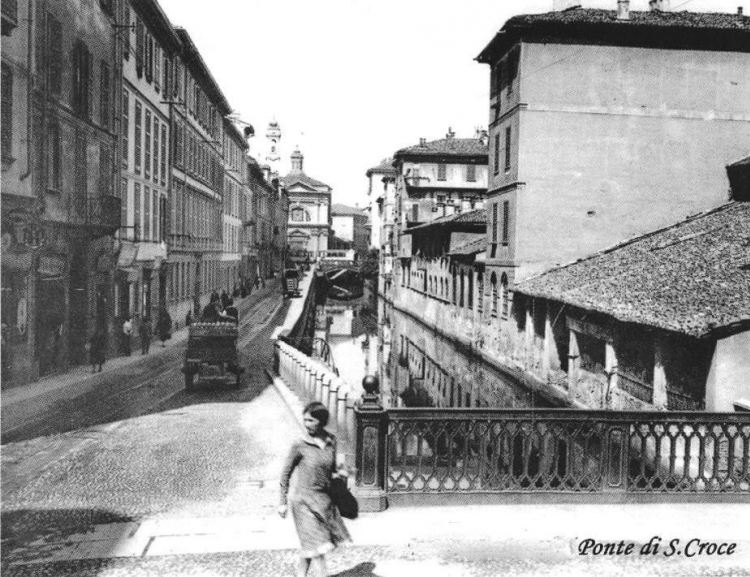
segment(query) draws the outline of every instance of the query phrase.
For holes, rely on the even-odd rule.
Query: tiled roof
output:
[[[748,40],[750,33],[750,16],[741,16],[735,13],[694,12],[682,11],[630,11],[628,19],[618,20],[616,10],[595,9],[576,7],[565,10],[538,14],[519,15],[509,19],[477,58],[481,62],[489,62],[513,45],[521,37],[536,36],[543,39],[560,38],[587,40],[592,42],[619,45],[693,47],[701,49],[749,51]]]
[[[471,255],[486,251],[487,243],[486,237],[482,237],[456,247],[447,254],[452,255]]]
[[[427,142],[426,143],[404,148],[397,151],[394,156],[395,158],[411,156],[457,156],[461,157],[474,156],[486,161],[488,157],[488,145],[476,138],[457,138],[453,137]]]
[[[591,25],[612,24],[624,26],[643,26],[663,28],[741,29],[750,30],[750,16],[739,16],[735,13],[691,12],[685,11],[630,11],[628,20],[617,20],[617,10],[612,10],[581,8],[572,8],[567,10],[536,14],[519,15],[509,19],[503,28],[534,26],[540,23],[552,23],[562,25],[570,25],[587,24]]]
[[[648,325],[697,337],[706,336],[716,329],[737,330],[736,326],[750,326],[750,202],[732,202],[669,227],[629,241],[571,264],[547,272],[518,284],[514,290],[524,294],[567,303],[584,309],[597,311],[614,317],[620,321]]]
[[[459,224],[466,225],[481,225],[486,226],[486,210],[482,208],[438,218],[432,221],[425,223],[406,229],[403,234],[408,234],[414,231],[421,230],[432,227],[436,227]]]
[[[352,207],[342,204],[334,203],[331,208],[331,214],[334,216],[342,216],[346,215],[359,216],[367,216],[364,212],[365,208]]]
[[[315,188],[319,188],[323,187],[330,190],[330,186],[322,182],[310,177],[303,172],[293,171],[283,177],[283,184],[287,189],[297,182]]]
[[[370,177],[372,173],[396,173],[396,169],[393,165],[393,158],[387,158],[382,161],[379,165],[369,168],[366,173],[366,177]]]

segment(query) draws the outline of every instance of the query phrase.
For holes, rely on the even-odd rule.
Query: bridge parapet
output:
[[[462,502],[486,495],[537,495],[578,496],[598,501],[674,500],[678,499],[747,501],[750,496],[750,414],[740,413],[672,412],[630,412],[542,409],[382,408],[377,389],[364,395],[357,409],[356,445],[357,489],[363,510],[383,510],[389,502],[437,502],[437,497],[458,496]]]

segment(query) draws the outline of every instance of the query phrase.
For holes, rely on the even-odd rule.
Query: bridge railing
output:
[[[665,412],[626,412],[555,409],[498,409],[382,408],[377,390],[367,390],[357,411],[356,457],[357,487],[364,510],[382,510],[390,500],[457,495],[519,493],[570,495],[596,494],[596,499],[631,500],[654,494],[665,500],[682,494],[706,500],[718,496],[732,500],[750,500],[750,413]]]

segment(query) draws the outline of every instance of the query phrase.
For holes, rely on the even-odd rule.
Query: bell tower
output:
[[[278,123],[277,123],[275,119],[269,123],[266,133],[267,151],[265,159],[265,163],[268,164],[272,172],[279,173],[280,151],[280,142],[282,134]]]

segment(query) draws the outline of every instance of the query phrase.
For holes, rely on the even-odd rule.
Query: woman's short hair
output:
[[[321,402],[314,401],[305,406],[303,411],[303,415],[308,414],[320,422],[320,426],[326,426],[329,420],[330,413],[326,407]]]

